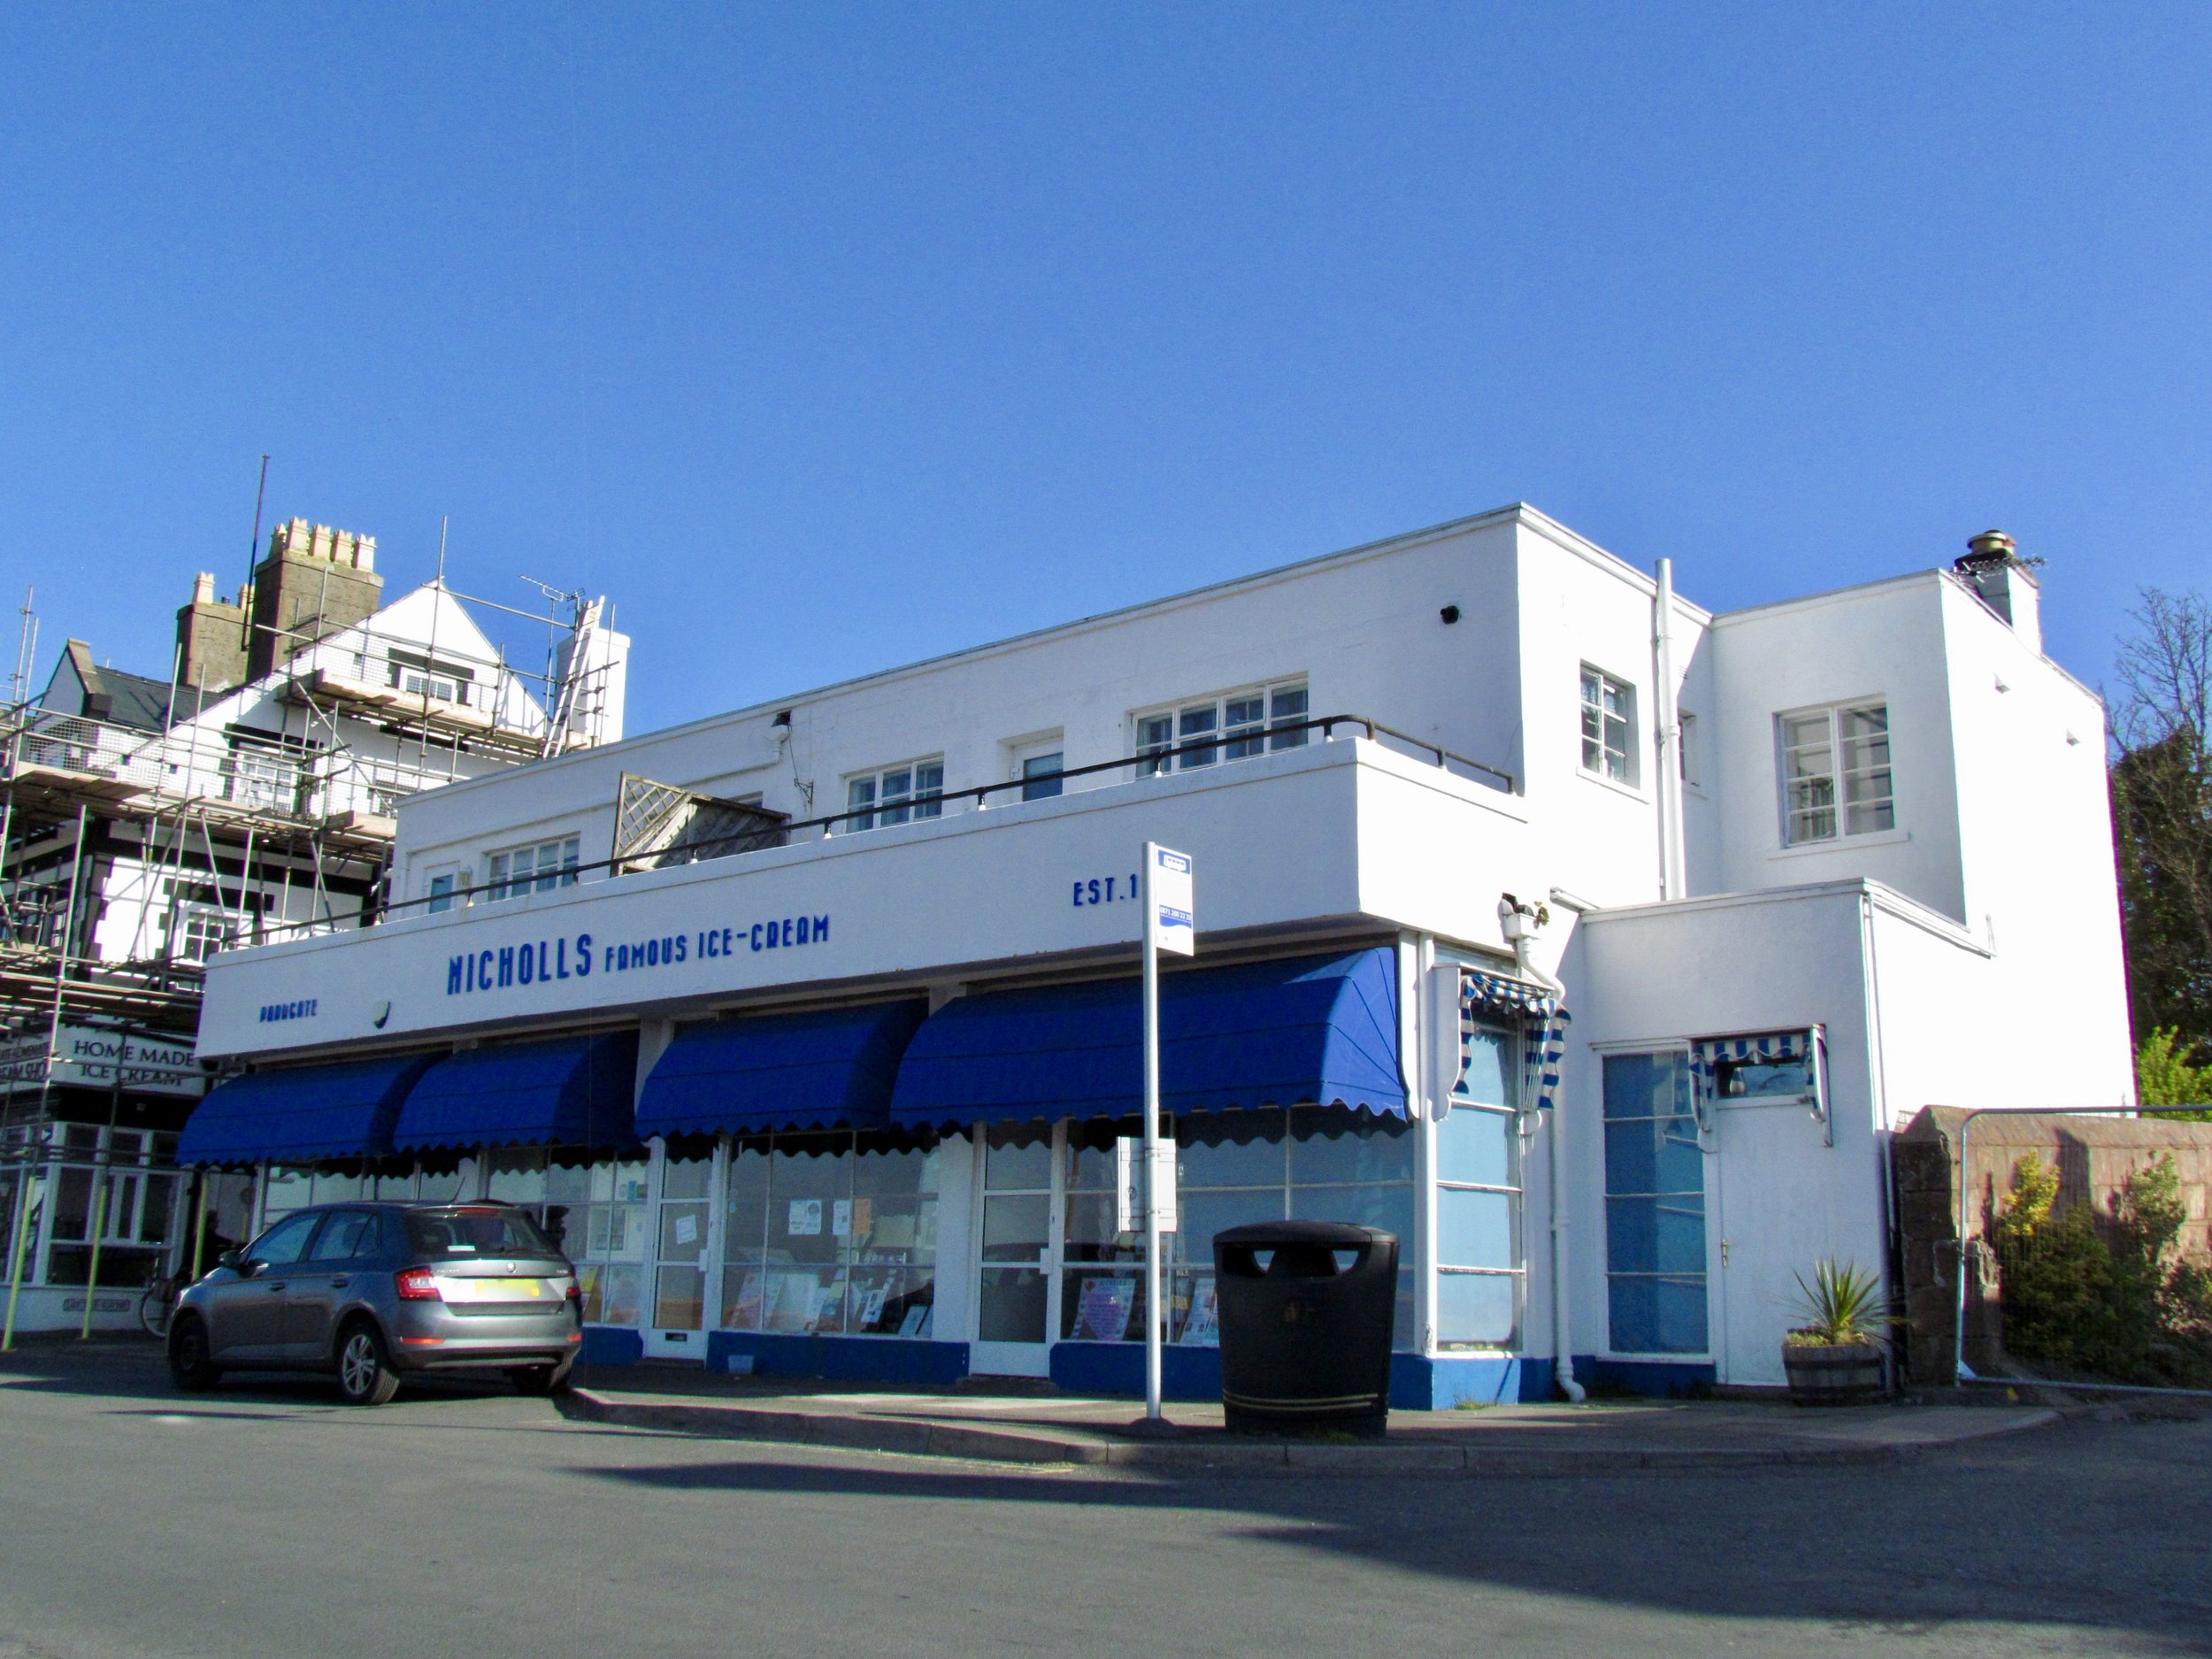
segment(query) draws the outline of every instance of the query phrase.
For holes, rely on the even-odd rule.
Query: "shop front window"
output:
[[[636,1326],[641,1311],[649,1164],[641,1153],[618,1158],[602,1157],[588,1165],[580,1181],[572,1174],[561,1177],[567,1195],[563,1217],[565,1252],[576,1267],[586,1324]]]
[[[1417,1341],[1414,1317],[1414,1138],[1407,1121],[1338,1108],[1304,1107],[1183,1114],[1173,1118],[1180,1229],[1167,1238],[1166,1340],[1200,1347],[1219,1341],[1211,1242],[1216,1233],[1247,1223],[1297,1218],[1376,1225],[1397,1235],[1401,1249],[1393,1345],[1409,1349]],[[1114,1141],[1141,1131],[1133,1118],[1119,1125],[1104,1120],[1068,1125],[1060,1333],[1064,1340],[1142,1340],[1142,1236],[1117,1231]]]
[[[1521,1085],[1521,1033],[1483,1027],[1468,1036],[1465,1067],[1454,1094],[1453,1109],[1437,1125],[1437,1338],[1445,1346],[1512,1347],[1517,1340],[1524,1294],[1525,1262],[1521,1234],[1521,1144],[1517,1110]]]
[[[1117,1137],[1141,1134],[1140,1119],[1120,1121],[1101,1119],[1068,1125],[1064,1152],[1064,1226],[1059,1336],[1064,1340],[1115,1341],[1143,1339],[1143,1233],[1118,1230]]]
[[[50,1174],[53,1220],[43,1282],[57,1286],[86,1286],[96,1270],[100,1288],[134,1287],[150,1282],[162,1271],[169,1242],[178,1229],[181,1177],[170,1164],[175,1142],[173,1135],[88,1125],[65,1125],[57,1138],[62,1160]],[[12,1245],[12,1233],[0,1234]]]
[[[846,1334],[924,1337],[933,1334],[940,1154],[927,1140],[879,1132],[830,1131],[741,1137],[732,1143],[725,1208],[722,1329],[787,1334]]]

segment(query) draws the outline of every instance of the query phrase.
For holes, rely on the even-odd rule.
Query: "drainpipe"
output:
[[[1574,1377],[1568,1305],[1568,1220],[1563,1201],[1563,1140],[1560,1125],[1564,1099],[1563,1088],[1548,1115],[1548,1156],[1552,1330],[1555,1356],[1555,1380],[1570,1402],[1579,1404],[1586,1399],[1586,1391]],[[1544,988],[1563,1005],[1567,990],[1563,983],[1532,964],[1530,949],[1539,907],[1522,907],[1509,896],[1501,902],[1500,913],[1505,936],[1514,949],[1517,976]]]
[[[1654,601],[1655,711],[1658,723],[1658,777],[1655,795],[1659,810],[1661,896],[1664,901],[1683,898],[1686,888],[1682,792],[1681,726],[1672,648],[1674,596],[1671,559],[1662,558],[1656,563],[1656,586]]]

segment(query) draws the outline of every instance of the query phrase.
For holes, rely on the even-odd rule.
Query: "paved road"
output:
[[[2212,1654],[2212,1422],[2069,1425],[1885,1468],[1540,1479],[1147,1479],[1101,1473],[1037,1472],[666,1437],[565,1423],[544,1404],[488,1390],[408,1395],[380,1412],[348,1411],[315,1386],[230,1382],[215,1396],[172,1397],[142,1362],[67,1363],[37,1354],[0,1367],[0,1659],[433,1655],[1705,1655]]]

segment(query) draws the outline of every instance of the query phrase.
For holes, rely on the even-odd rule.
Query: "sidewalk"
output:
[[[1141,1471],[1288,1471],[1365,1474],[1562,1475],[1896,1462],[1939,1448],[2043,1427],[2066,1415],[2057,1409],[2029,1406],[1877,1406],[1805,1409],[1781,1403],[1655,1401],[1499,1406],[1473,1410],[1391,1413],[1386,1440],[1272,1440],[1227,1433],[1219,1404],[1170,1403],[1164,1429],[1140,1424],[1141,1402],[1039,1393],[989,1392],[979,1387],[868,1393],[790,1379],[742,1379],[621,1369],[591,1373],[561,1403],[572,1419],[678,1433],[1025,1464],[1078,1464]]]

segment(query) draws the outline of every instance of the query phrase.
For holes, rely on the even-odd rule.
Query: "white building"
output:
[[[367,1190],[503,1196],[538,1207],[585,1271],[591,1356],[750,1359],[761,1371],[912,1379],[1006,1371],[1135,1393],[1141,1372],[1136,1240],[1114,1232],[1110,1147],[1138,1110],[1135,866],[1148,839],[1189,852],[1197,870],[1198,956],[1164,980],[1163,1087],[1180,1152],[1169,1392],[1213,1390],[1210,1236],[1223,1225],[1285,1214],[1384,1225],[1402,1235],[1398,1403],[1544,1395],[1563,1352],[1580,1383],[1777,1385],[1800,1273],[1821,1257],[1887,1265],[1886,1139],[1923,1104],[2067,1105],[2127,1100],[2131,1083],[2099,700],[2041,654],[2034,582],[2001,542],[1945,569],[1715,617],[1533,510],[1519,506],[411,798],[400,805],[393,912],[372,930],[226,953],[211,964],[200,1049],[253,1068],[201,1107],[185,1156],[267,1170],[261,1213]]]
[[[414,794],[620,738],[627,642],[586,608],[547,675],[514,668],[442,580],[384,602],[373,539],[297,519],[280,526],[238,603],[221,603],[205,573],[179,614],[177,655],[160,679],[104,667],[86,641],[70,640],[35,703],[0,713],[0,1284],[9,1329],[76,1328],[88,1312],[103,1326],[134,1323],[138,1287],[181,1260],[188,1184],[171,1159],[177,1132],[205,1083],[192,1048],[204,962],[216,951],[273,936],[356,928],[384,897],[398,803]],[[212,1188],[217,1225],[242,1228],[249,1217]]]

